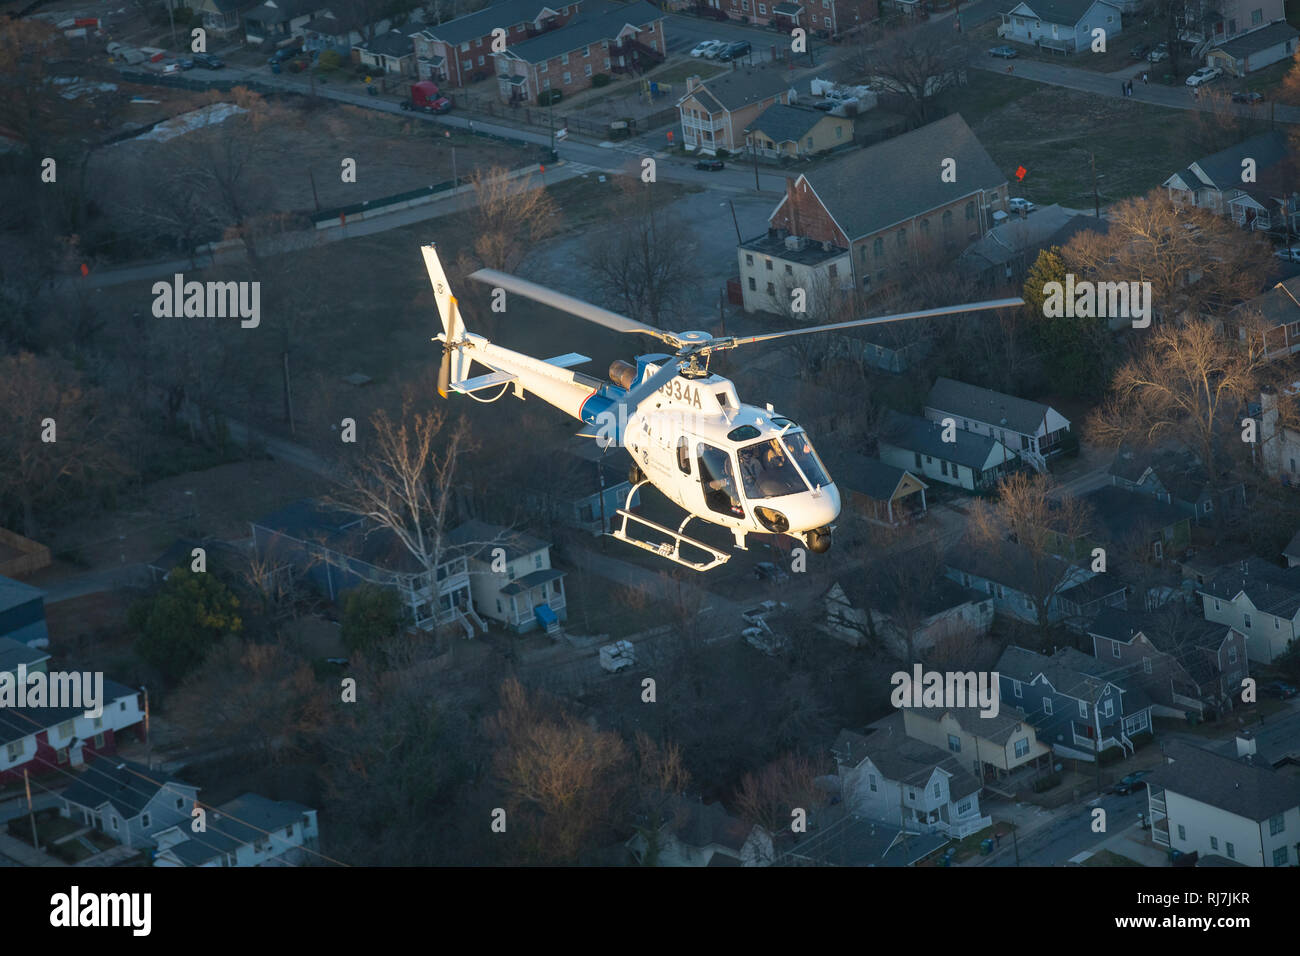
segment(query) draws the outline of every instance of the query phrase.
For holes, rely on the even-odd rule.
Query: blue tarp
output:
[[[546,604],[541,604],[534,607],[534,614],[539,624],[544,628],[558,622],[557,614]]]

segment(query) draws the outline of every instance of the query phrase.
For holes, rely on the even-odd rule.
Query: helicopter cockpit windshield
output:
[[[829,482],[805,434],[799,431],[789,432],[780,437],[754,443],[738,449],[738,458],[745,496],[749,499],[765,499],[808,491],[815,487],[826,486]]]

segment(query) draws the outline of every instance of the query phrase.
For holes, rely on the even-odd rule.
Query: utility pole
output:
[[[1018,847],[1017,830],[1016,826],[1013,822],[1012,825],[1013,848],[1015,857],[1015,864],[1018,868],[1020,865],[1020,859],[1018,851]]]
[[[728,203],[732,213],[733,219],[733,225],[734,225],[738,240],[738,244],[743,243],[743,238],[742,240],[738,224],[738,219],[735,212],[734,206],[734,202],[728,199]]]
[[[289,366],[289,354],[286,349],[282,354],[283,364],[284,396],[286,415],[290,430],[291,435],[296,435],[296,431],[293,410]]]
[[[317,188],[314,179],[314,174],[309,167],[309,177],[313,194],[313,199],[316,212],[320,211],[320,206],[317,192]]]
[[[1100,219],[1099,202],[1099,195],[1095,159],[1095,151],[1090,156],[1091,167],[1093,183],[1093,193],[1095,213],[1096,218]]]
[[[150,718],[149,697],[147,687],[142,685],[141,690],[144,695],[145,710],[144,721],[145,735],[147,748],[147,767],[152,768],[152,744],[149,730]]]
[[[29,813],[33,839],[34,848],[39,851],[41,849],[38,836],[34,812],[34,807],[31,794],[30,783],[28,776],[28,769],[24,768],[23,773],[27,799],[29,807]]]
[[[761,191],[759,180],[758,160],[757,151],[757,139],[751,134],[749,139],[753,160],[755,180],[755,187],[756,191]]]
[[[168,0],[167,7],[168,11],[172,46],[176,47],[176,37],[174,21],[174,12],[175,0]]]

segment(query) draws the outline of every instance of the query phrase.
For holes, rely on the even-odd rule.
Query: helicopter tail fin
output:
[[[421,247],[443,327],[443,334],[438,337],[444,344],[438,383],[439,394],[446,398],[449,386],[464,381],[469,370],[469,360],[462,350],[451,347],[465,338],[465,330],[456,297],[452,293],[434,244],[430,243]]]

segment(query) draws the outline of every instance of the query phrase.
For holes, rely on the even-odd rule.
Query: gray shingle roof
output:
[[[1056,691],[1064,695],[1092,702],[1098,699],[1109,681],[1104,675],[1105,669],[1097,660],[1073,648],[1062,648],[1052,657],[1012,645],[1006,648],[998,662],[997,671],[1025,683],[1030,683],[1041,673]]]
[[[18,641],[5,637],[0,637],[0,672],[8,672],[13,673],[20,664],[26,665],[29,669],[38,662],[49,659],[49,654]]]
[[[273,24],[287,22],[298,17],[314,12],[321,4],[322,0],[276,0],[276,5],[272,6],[265,2],[246,13],[245,18],[263,24]]]
[[[1300,321],[1300,307],[1296,303],[1296,299],[1300,299],[1300,275],[1280,282],[1266,292],[1244,303],[1238,307],[1239,312],[1256,313],[1278,325]]]
[[[591,15],[581,12],[564,26],[523,42],[507,46],[507,54],[529,63],[538,63],[604,40],[614,40],[626,24],[638,28],[663,18],[663,12],[645,0],[637,1],[602,13]]]
[[[695,95],[712,112],[733,111],[793,89],[794,85],[780,69],[747,69],[733,71],[704,81],[701,86],[689,91],[682,99]]]
[[[545,9],[550,9],[557,13],[567,2],[562,2],[552,5],[539,0],[502,0],[483,9],[436,25],[426,25],[422,32],[430,38],[453,44],[490,36],[494,28],[507,29],[517,24],[531,22]]]
[[[840,454],[827,463],[836,482],[840,486],[878,500],[888,500],[894,494],[907,471],[861,454],[849,452]],[[920,478],[912,477],[928,487]]]
[[[500,526],[477,520],[471,520],[461,524],[446,536],[449,544],[458,547],[491,542],[492,547],[501,547],[506,551],[506,561],[512,561],[548,547],[548,543],[542,539],[523,532],[514,531]]]
[[[171,786],[190,787],[194,786],[161,770],[151,770],[144,765],[114,757],[99,757],[92,761],[63,793],[61,798],[79,806],[95,809],[109,802],[123,819],[130,820],[138,816],[159,791]],[[189,792],[176,791],[177,796],[189,796]]]
[[[43,707],[29,706],[25,707],[0,707],[0,744],[18,741],[71,719],[82,717],[87,707]],[[138,691],[105,678],[103,682],[103,693],[101,702],[105,710],[117,701],[139,695]]]
[[[953,717],[962,729],[973,735],[1004,745],[1010,740],[1013,735],[1024,730],[1027,725],[1019,714],[1010,714],[1004,705],[996,716],[988,717],[983,715],[981,708],[971,706],[924,710],[919,709],[912,712],[927,720],[940,721],[946,715]]]
[[[1275,130],[1259,134],[1203,159],[1198,160],[1196,164],[1218,189],[1222,190],[1241,186],[1242,160],[1248,157],[1255,160],[1257,173],[1283,160],[1287,155],[1286,134]]]
[[[945,556],[945,563],[950,567],[1001,584],[1006,587],[1019,591],[1031,586],[1035,579],[1035,563],[1030,552],[1019,545],[1009,541],[974,544],[964,539]],[[1053,581],[1058,581],[1065,575],[1068,565],[1058,558],[1047,555],[1041,567],[1041,572],[1054,574]]]
[[[188,833],[188,839],[171,846],[168,851],[185,865],[198,866],[266,838],[269,834],[300,821],[312,809],[291,801],[274,801],[256,794],[247,793],[215,809],[209,816],[205,833]]]
[[[357,559],[380,569],[400,573],[419,573],[425,570],[390,530],[372,525],[363,517],[337,509],[317,499],[307,499],[293,503],[254,522],[255,526],[282,533],[297,540],[319,545],[337,554]]]
[[[926,401],[926,406],[962,418],[970,419],[998,427],[1004,427],[1022,434],[1034,435],[1045,421],[1049,406],[940,376],[933,386]]]
[[[881,432],[880,443],[956,463],[978,471],[984,467],[997,442],[994,438],[956,429],[954,442],[942,441],[943,427],[939,422],[891,411],[886,416]]]
[[[369,41],[364,41],[354,47],[365,51],[386,56],[399,58],[414,55],[414,45],[411,36],[398,30],[392,30]]]
[[[43,597],[46,592],[33,586],[4,576],[0,576],[0,613]]]
[[[775,103],[767,108],[744,132],[760,131],[778,145],[790,142],[798,143],[821,121],[827,118],[827,114],[812,109]]]
[[[1258,557],[1248,559],[1243,564],[1234,564],[1217,573],[1198,592],[1229,601],[1243,591],[1258,610],[1288,619],[1293,618],[1300,609],[1300,568],[1285,569]]]
[[[1042,21],[1075,27],[1096,0],[1023,0],[1025,6],[1029,7]],[[1021,4],[1017,2],[1008,7],[1008,12]]]
[[[1238,59],[1251,55],[1300,36],[1300,32],[1285,21],[1279,21],[1231,40],[1215,48],[1225,52]]]
[[[1103,486],[1084,495],[1080,499],[1092,509],[1092,515],[1111,541],[1118,541],[1135,532],[1140,533],[1145,529],[1162,529],[1190,519],[1179,507],[1158,500],[1150,495],[1113,486]]]
[[[916,787],[924,786],[938,769],[949,775],[949,788],[951,799],[955,800],[977,792],[982,788],[980,783],[958,758],[950,752],[906,736],[902,712],[896,712],[885,719],[876,723],[872,732],[854,741],[850,751],[861,755],[853,766],[860,764],[862,757],[868,757],[887,779]]]
[[[1260,823],[1300,805],[1300,776],[1293,767],[1278,771],[1259,763],[1252,764],[1179,741],[1172,741],[1165,746],[1165,755],[1171,762],[1155,770],[1147,779],[1150,787],[1159,787]]]
[[[1007,183],[1005,177],[958,113],[862,150],[856,150],[803,175],[829,212],[851,240],[857,240],[925,212],[957,201],[981,189],[989,190]],[[956,160],[959,174],[955,183],[944,183],[930,166],[946,156]]]

